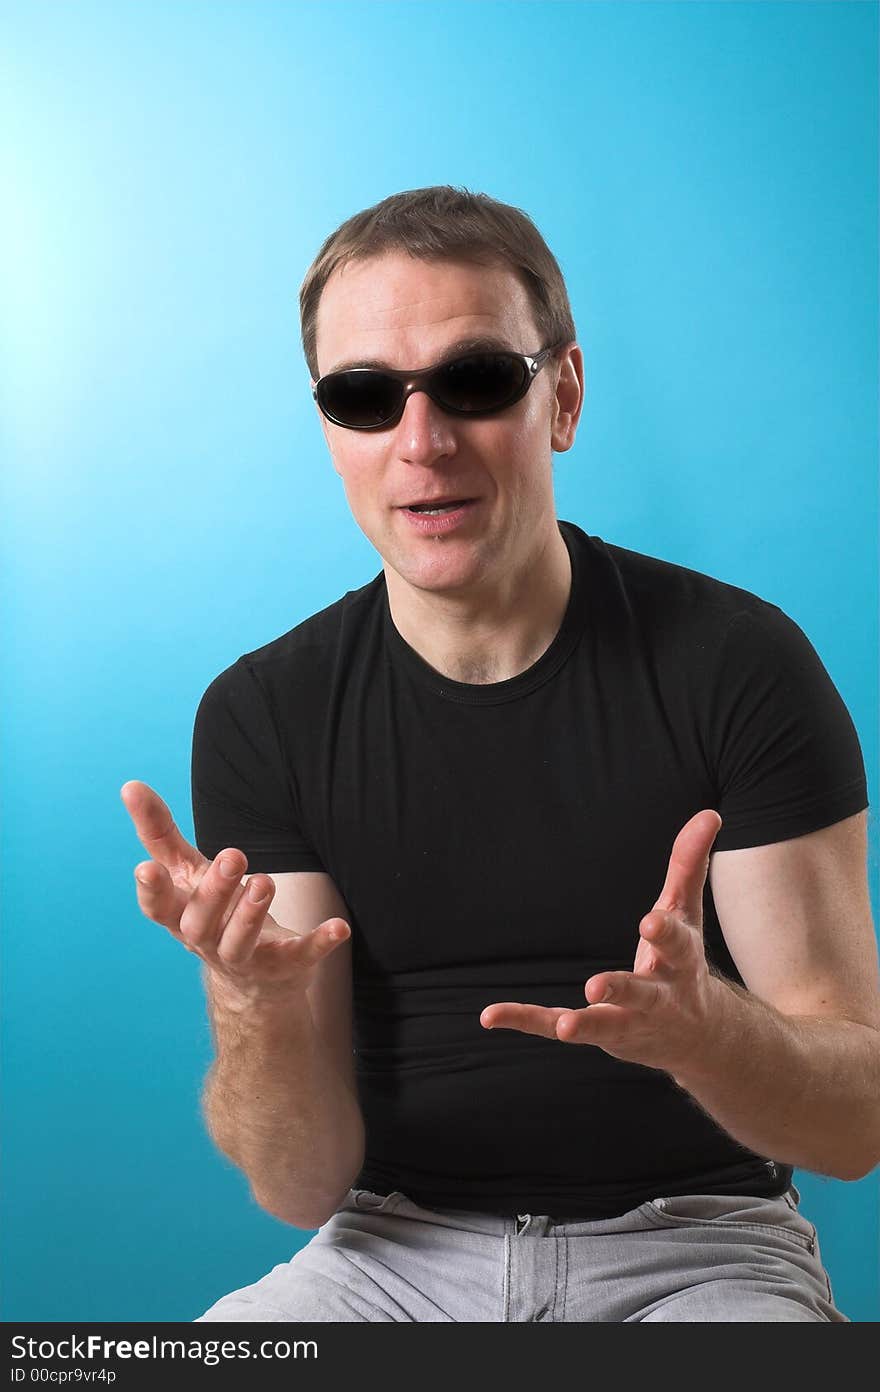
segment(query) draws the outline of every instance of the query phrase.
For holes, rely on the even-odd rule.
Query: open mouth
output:
[[[461,499],[441,504],[417,504],[411,505],[405,510],[421,515],[442,515],[457,510],[473,500],[469,499]]]

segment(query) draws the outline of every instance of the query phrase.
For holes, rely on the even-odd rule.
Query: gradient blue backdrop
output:
[[[558,513],[607,540],[717,576],[777,603],[808,632],[858,726],[869,776],[872,892],[877,920],[877,6],[872,3],[464,3],[80,2],[0,3],[2,491],[3,592],[4,1262],[4,1320],[191,1320],[225,1291],[254,1280],[309,1239],[257,1209],[242,1176],[211,1147],[198,1106],[211,1049],[196,960],[138,912],[131,870],[145,855],[118,795],[126,779],[141,778],[160,791],[191,838],[189,766],[192,721],[201,692],[220,669],[376,575],[382,561],[354,524],[316,419],[299,342],[297,289],[323,238],[350,214],[398,190],[444,182],[487,192],[533,216],[565,272],[586,366],[586,401],[575,449],[556,458]],[[816,1222],[838,1305],[855,1321],[878,1320],[878,1173],[849,1184],[797,1171],[805,1212]]]

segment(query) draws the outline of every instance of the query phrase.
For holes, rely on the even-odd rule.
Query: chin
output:
[[[401,564],[392,566],[405,582],[416,588],[431,592],[452,591],[471,587],[476,579],[476,566],[460,558],[455,562],[445,557],[441,544],[433,542],[438,555],[434,558],[422,558],[421,564],[409,558],[401,558]]]

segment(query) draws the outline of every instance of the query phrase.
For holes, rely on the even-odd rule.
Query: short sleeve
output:
[[[195,842],[201,853],[211,860],[225,847],[236,847],[247,855],[248,871],[265,873],[323,869],[323,864],[301,829],[281,743],[263,689],[244,656],[213,680],[201,698],[194,721],[191,766],[191,790]]]
[[[804,631],[776,605],[765,603],[759,610],[740,612],[729,622],[711,706],[710,747],[713,753],[719,800],[716,808],[724,821],[712,849],[720,851],[770,844],[816,831],[863,810],[868,806],[866,771],[857,731],[841,695]]]

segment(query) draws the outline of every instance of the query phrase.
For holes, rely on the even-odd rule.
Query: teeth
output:
[[[410,509],[424,515],[439,515],[456,509],[461,505],[460,501],[438,507],[430,508],[419,505],[414,506]]]

